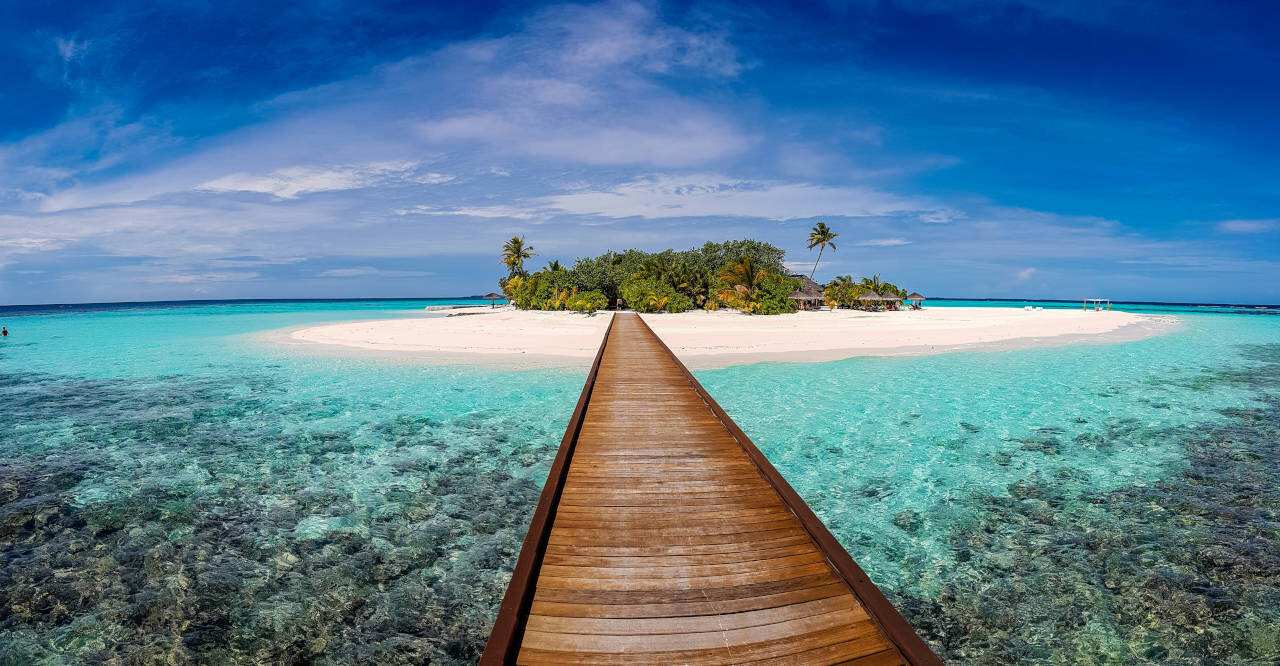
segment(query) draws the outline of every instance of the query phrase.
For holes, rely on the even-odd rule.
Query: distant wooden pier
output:
[[[647,325],[635,314],[616,314],[612,320],[551,469],[481,664],[774,664],[936,664],[941,663],[786,482]]]

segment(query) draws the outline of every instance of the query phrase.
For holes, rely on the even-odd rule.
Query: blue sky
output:
[[[808,4],[607,2],[594,4],[329,2],[301,3],[135,3],[5,4],[0,10],[0,303],[263,297],[395,297],[484,293],[503,272],[496,255],[502,240],[519,233],[537,248],[536,264],[629,247],[659,249],[751,235],[783,246],[797,267],[809,267],[815,255],[803,247],[808,227],[822,219],[842,235],[818,276],[875,274],[931,296],[1280,302],[1280,9],[1261,3],[1008,0],[856,0]]]

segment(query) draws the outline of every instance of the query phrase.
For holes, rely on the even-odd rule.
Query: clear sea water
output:
[[[471,663],[482,647],[542,484],[587,368],[513,371],[318,355],[263,343],[260,332],[315,322],[422,314],[422,307],[448,301],[370,301],[0,308],[0,322],[13,333],[0,343],[0,664],[195,663]],[[1118,308],[1178,315],[1182,326],[1169,335],[1133,342],[902,358],[863,358],[823,364],[762,364],[696,373],[946,662],[951,663],[1271,664],[1280,662],[1280,309],[1138,305]],[[936,306],[1022,307],[1023,303],[937,302]]]

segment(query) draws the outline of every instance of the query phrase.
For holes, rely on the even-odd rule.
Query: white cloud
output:
[[[208,260],[208,264],[221,268],[244,268],[273,265],[285,265],[299,263],[306,261],[305,257],[282,257],[274,258],[252,257],[230,257],[226,258],[216,258]]]
[[[1217,230],[1222,233],[1245,234],[1250,234],[1263,233],[1275,230],[1280,227],[1280,219],[1242,219],[1226,220],[1218,222],[1216,226]]]
[[[549,216],[546,211],[501,205],[489,206],[482,206],[438,207],[423,205],[419,205],[412,208],[399,209],[394,212],[399,215],[462,216],[497,219],[504,218],[526,220],[544,220]]]
[[[700,78],[734,77],[746,66],[724,32],[714,27],[685,28],[665,24],[654,6],[632,2],[608,2],[589,6],[567,5],[549,8],[533,15],[521,33],[454,50],[462,55],[452,69],[465,79],[452,98],[452,108],[416,125],[417,135],[431,142],[469,142],[487,145],[497,151],[590,164],[643,164],[663,167],[699,165],[742,153],[757,141],[728,116],[655,78],[654,74]]]
[[[62,242],[56,239],[46,238],[33,238],[26,237],[20,238],[0,239],[0,251],[19,252],[31,252],[49,249],[53,249],[62,245]]]
[[[520,131],[516,125],[493,113],[476,113],[457,116],[438,121],[424,123],[419,126],[419,131],[425,138],[435,141],[464,140],[503,140],[515,135]]]
[[[778,220],[800,219],[822,216],[868,217],[934,210],[935,206],[927,201],[906,199],[886,192],[864,187],[828,187],[804,183],[789,183],[735,179],[717,175],[671,176],[659,175],[627,182],[607,189],[550,196],[538,200],[541,205],[563,213],[621,218],[629,217],[658,218],[732,216]]]
[[[872,239],[856,242],[855,246],[887,247],[908,245],[912,242],[903,238],[883,238],[879,239]]]
[[[528,34],[535,42],[556,44],[560,47],[548,53],[544,64],[556,66],[564,70],[584,72],[604,69],[629,68],[650,72],[667,73],[678,70],[692,71],[707,76],[734,77],[748,66],[720,29],[710,26],[683,28],[663,23],[655,8],[648,3],[614,1],[592,6],[563,5],[546,9],[529,21]]]
[[[293,199],[302,194],[318,192],[358,189],[393,181],[408,181],[424,183],[437,183],[448,182],[452,177],[434,173],[417,176],[410,175],[419,165],[415,162],[375,162],[325,167],[310,167],[300,166],[281,169],[264,174],[237,173],[200,184],[194,189],[211,192],[254,192],[268,194],[281,199]]]
[[[393,270],[380,269],[370,266],[361,266],[357,267],[325,270],[317,275],[321,277],[339,278],[372,276],[385,277],[426,277],[435,275],[435,272],[423,271]]]
[[[525,118],[517,121],[492,112],[460,115],[419,125],[418,132],[429,141],[476,141],[500,145],[502,149],[536,157],[559,159],[595,165],[626,164],[647,164],[664,167],[700,164],[742,153],[754,140],[734,129],[730,122],[703,112],[691,112],[677,122],[664,122],[664,115],[607,119],[600,123],[585,118],[566,123],[562,119],[542,118]]]
[[[68,63],[81,57],[88,49],[88,41],[80,41],[73,38],[65,39],[60,37],[55,39],[56,48],[60,57],[64,63]]]
[[[1029,267],[1022,270],[1017,273],[1017,281],[1025,281],[1030,279],[1037,269],[1033,267]]]
[[[741,134],[722,119],[693,117],[672,123],[652,124],[648,127],[583,127],[563,133],[558,132],[530,136],[519,145],[531,155],[569,160],[589,164],[651,164],[657,166],[680,166],[701,164],[742,153],[753,140]]]
[[[55,250],[65,246],[65,242],[58,239],[49,238],[17,237],[5,239],[0,237],[0,267],[7,265],[12,257],[17,255]],[[0,216],[0,223],[5,220],[5,216]]]
[[[244,281],[258,278],[262,274],[255,272],[211,272],[209,273],[173,273],[158,275],[146,278],[145,282],[157,284],[184,284],[214,282],[223,282]]]

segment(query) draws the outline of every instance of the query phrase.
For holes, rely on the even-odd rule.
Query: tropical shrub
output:
[[[783,274],[786,270],[784,265],[785,251],[769,243],[752,239],[743,239],[719,243],[707,242],[701,248],[679,254],[686,260],[697,265],[710,274],[714,274],[727,264],[745,257],[750,259],[755,268],[771,272]]]
[[[789,295],[803,287],[801,282],[777,273],[769,272],[759,286],[757,314],[769,315],[793,313],[798,311],[798,305]]]
[[[824,297],[828,305],[873,310],[898,307],[896,303],[881,301],[864,301],[859,298],[866,293],[903,297],[907,295],[908,291],[891,283],[882,281],[878,274],[868,278],[862,278],[856,282],[850,275],[840,276],[825,286]]]
[[[571,288],[553,288],[551,295],[544,301],[543,310],[553,311],[566,309],[569,301],[577,295],[578,290],[576,286]]]
[[[637,272],[640,265],[649,255],[638,250],[629,250],[622,253],[611,252],[592,258],[579,258],[566,273],[569,279],[584,291],[597,291],[605,295],[607,301],[611,303],[621,296],[621,285]]]
[[[524,260],[535,255],[522,237],[514,237],[504,246],[502,258],[510,273],[498,282],[509,302],[521,309],[567,309],[575,288],[580,292],[594,292],[602,295],[607,306],[622,296],[633,307],[643,310],[682,311],[697,307],[714,311],[723,303],[717,296],[726,287],[718,272],[731,261],[749,260],[753,268],[768,273],[781,273],[785,251],[771,244],[751,239],[706,243],[699,248],[682,251],[669,250],[653,253],[633,249],[622,252],[609,252],[596,257],[578,259],[568,270],[557,261],[551,261],[544,270],[529,275],[524,269]],[[638,293],[624,294],[623,285],[638,280],[651,280],[666,287],[650,284],[642,298]],[[742,303],[754,303],[750,298]]]
[[[729,307],[750,314],[755,313],[760,307],[760,289],[769,272],[758,268],[750,258],[745,256],[737,260],[728,263],[719,271],[718,278],[719,288],[716,296]]]
[[[621,287],[621,296],[629,307],[639,312],[669,312],[673,313],[684,312],[693,308],[692,299],[676,291],[672,286],[662,281],[650,278],[634,278],[623,283]]]
[[[568,299],[567,304],[567,309],[576,311],[589,313],[605,309],[608,305],[608,301],[603,293],[596,291],[587,291],[583,292],[578,292]]]
[[[826,285],[824,291],[824,299],[829,306],[836,307],[856,308],[861,305],[859,297],[867,291],[862,285],[854,281],[851,275],[846,275],[838,277]]]

